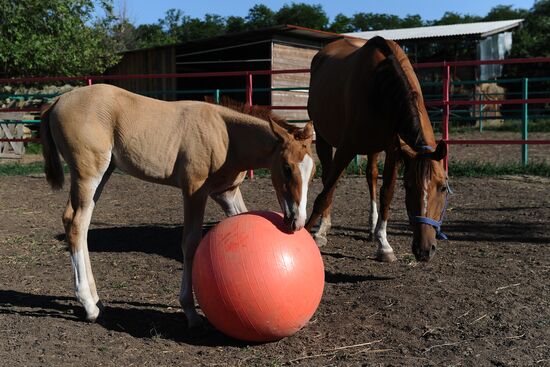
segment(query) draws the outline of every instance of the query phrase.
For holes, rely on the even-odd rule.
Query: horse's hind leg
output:
[[[69,245],[74,273],[75,291],[77,299],[82,303],[86,312],[86,318],[90,321],[95,321],[99,315],[101,306],[97,292],[88,252],[87,235],[95,203],[98,199],[105,184],[114,168],[108,164],[109,160],[96,159],[89,159],[92,163],[86,165],[86,169],[75,167],[71,168],[71,189],[69,202],[63,216],[63,220],[66,230],[66,234]],[[85,162],[80,161],[81,166]]]
[[[317,135],[315,143],[317,156],[319,157],[322,168],[322,173],[321,177],[323,185],[325,185],[331,165],[332,165],[333,156],[332,147],[319,135]],[[316,242],[319,247],[326,245],[327,241],[327,236],[331,228],[331,211],[332,203],[330,203],[328,207],[322,212],[320,226],[313,236]]]
[[[378,159],[378,153],[373,153],[368,155],[368,159],[366,176],[368,184],[371,204],[370,211],[370,231],[369,240],[372,240],[374,237],[374,233],[378,218],[378,210],[376,201],[377,193],[377,189],[378,167],[377,163]]]

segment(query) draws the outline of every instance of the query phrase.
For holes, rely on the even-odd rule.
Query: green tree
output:
[[[184,31],[182,27],[183,23],[189,20],[190,18],[185,16],[182,10],[172,8],[167,10],[163,19],[159,19],[158,24],[160,25],[167,37],[167,43],[175,43],[182,40],[184,37],[183,33]]]
[[[247,29],[257,29],[269,27],[276,25],[275,12],[266,6],[262,4],[258,4],[250,8],[248,14],[245,18],[246,22]]]
[[[489,12],[483,19],[485,21],[496,21],[505,20],[520,19],[524,18],[528,15],[529,11],[525,9],[513,9],[511,5],[499,5],[492,8]]]
[[[354,27],[357,31],[368,31],[388,29],[395,29],[401,27],[401,20],[398,16],[389,14],[368,13],[364,13],[355,13],[352,19],[352,23]]]
[[[134,34],[133,47],[128,47],[128,49],[137,49],[154,47],[169,44],[175,41],[165,32],[160,24],[142,24],[134,29]]]
[[[311,5],[303,3],[293,3],[282,6],[275,15],[275,20],[277,24],[291,24],[314,29],[323,30],[327,29],[329,20],[327,15],[320,4],[315,5]]]
[[[100,73],[118,61],[120,45],[112,35],[113,26],[116,20],[112,13],[112,1],[72,0],[50,0],[46,1],[24,0],[0,0],[0,73],[10,76],[71,75]],[[94,17],[94,11],[102,7],[106,14],[103,18]]]
[[[228,33],[235,33],[245,31],[247,27],[245,19],[243,17],[235,16],[230,16],[226,18],[225,31]]]
[[[431,25],[448,25],[466,23],[470,23],[482,21],[483,19],[482,17],[468,14],[461,14],[454,12],[446,11],[440,20],[433,21]]]
[[[223,17],[213,14],[206,14],[203,20],[196,18],[192,18],[187,16],[183,17],[183,21],[180,27],[178,42],[184,42],[196,40],[213,37],[224,34],[225,32],[225,21]]]
[[[425,25],[420,15],[416,14],[414,15],[408,15],[404,18],[401,21],[401,26],[402,28],[406,28],[421,27]]]
[[[512,57],[546,57],[550,56],[550,31],[550,0],[539,0],[534,5],[532,9],[527,14],[522,28],[514,34],[514,44],[512,52]]]
[[[355,29],[352,23],[352,19],[349,17],[343,14],[339,13],[335,17],[329,28],[330,32],[341,33],[346,33],[355,31]]]

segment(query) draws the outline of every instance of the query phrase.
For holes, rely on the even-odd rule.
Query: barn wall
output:
[[[111,75],[148,74],[176,73],[175,56],[175,48],[172,46],[168,46],[125,53],[121,61],[114,67],[109,70],[106,74]],[[142,94],[161,99],[168,100],[173,100],[177,97],[171,92],[176,89],[176,79],[154,79],[134,79],[106,81],[109,83],[136,93]]]
[[[307,47],[283,43],[273,42],[272,47],[272,69],[275,70],[309,68],[313,57],[318,52],[318,48]],[[299,91],[272,91],[272,105],[303,106],[307,105],[308,94],[307,89]],[[272,88],[309,87],[309,73],[301,73],[299,74],[276,74],[272,76]],[[308,119],[307,111],[303,110],[277,110],[277,113],[289,119],[294,119],[303,120]]]

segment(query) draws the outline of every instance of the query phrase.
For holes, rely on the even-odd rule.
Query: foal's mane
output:
[[[414,148],[426,145],[424,141],[420,119],[420,114],[417,105],[418,92],[414,90],[399,60],[384,38],[380,37],[374,37],[367,42],[368,45],[375,47],[383,53],[386,58],[378,64],[375,70],[374,78],[370,95],[374,107],[387,111],[394,117],[398,119],[398,130],[402,139],[414,149]]]
[[[284,128],[289,132],[292,133],[300,129],[295,126],[288,123],[286,119],[272,112],[272,110],[265,106],[253,105],[251,106],[249,105],[225,96],[223,96],[220,101],[219,105],[223,106],[235,111],[246,114],[261,119],[265,121],[272,121]],[[212,96],[205,96],[205,101],[213,104],[217,104]]]

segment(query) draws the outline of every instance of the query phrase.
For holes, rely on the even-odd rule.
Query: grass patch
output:
[[[481,177],[492,176],[515,175],[528,175],[546,177],[550,177],[550,164],[545,162],[543,163],[531,163],[526,166],[519,164],[499,164],[475,162],[463,162],[451,161],[449,164],[449,175],[452,177]],[[346,175],[365,175],[366,169],[366,160],[362,160],[358,166],[354,161],[346,168]],[[259,169],[254,171],[255,177],[270,177],[270,171],[267,169]],[[317,163],[317,169],[315,177],[320,177],[321,171],[320,163]],[[379,174],[383,173],[383,164],[379,164]]]
[[[484,127],[484,131],[514,132],[522,132],[522,120],[505,120],[502,125],[498,126],[488,126]],[[550,120],[530,120],[528,123],[528,132],[550,132]]]
[[[498,165],[490,163],[472,162],[449,162],[449,175],[452,177],[478,177],[491,176],[514,175],[529,175],[546,177],[550,177],[550,164],[546,163],[531,163],[526,166],[519,164],[500,164]]]
[[[14,163],[0,164],[0,176],[19,176],[26,175],[44,173],[44,166],[43,162],[34,162],[27,164]]]
[[[28,154],[42,154],[42,145],[38,143],[31,143],[33,142],[29,143],[25,146],[25,153]]]
[[[451,161],[449,164],[449,175],[452,177],[478,177],[491,176],[514,175],[529,175],[545,177],[550,177],[550,164],[545,162],[541,163],[531,163],[526,166],[519,164],[499,164],[475,162],[465,162]],[[35,174],[40,174],[44,172],[44,166],[43,162],[34,162],[28,164],[12,163],[4,164],[0,164],[0,176],[23,176]],[[346,175],[365,175],[367,160],[361,160],[358,166],[354,161],[346,168]],[[254,171],[255,177],[270,177],[270,169],[258,169]],[[319,178],[321,174],[321,166],[317,162],[315,177]],[[379,174],[383,173],[383,164],[379,164]],[[68,167],[64,164],[64,172],[68,174]]]

